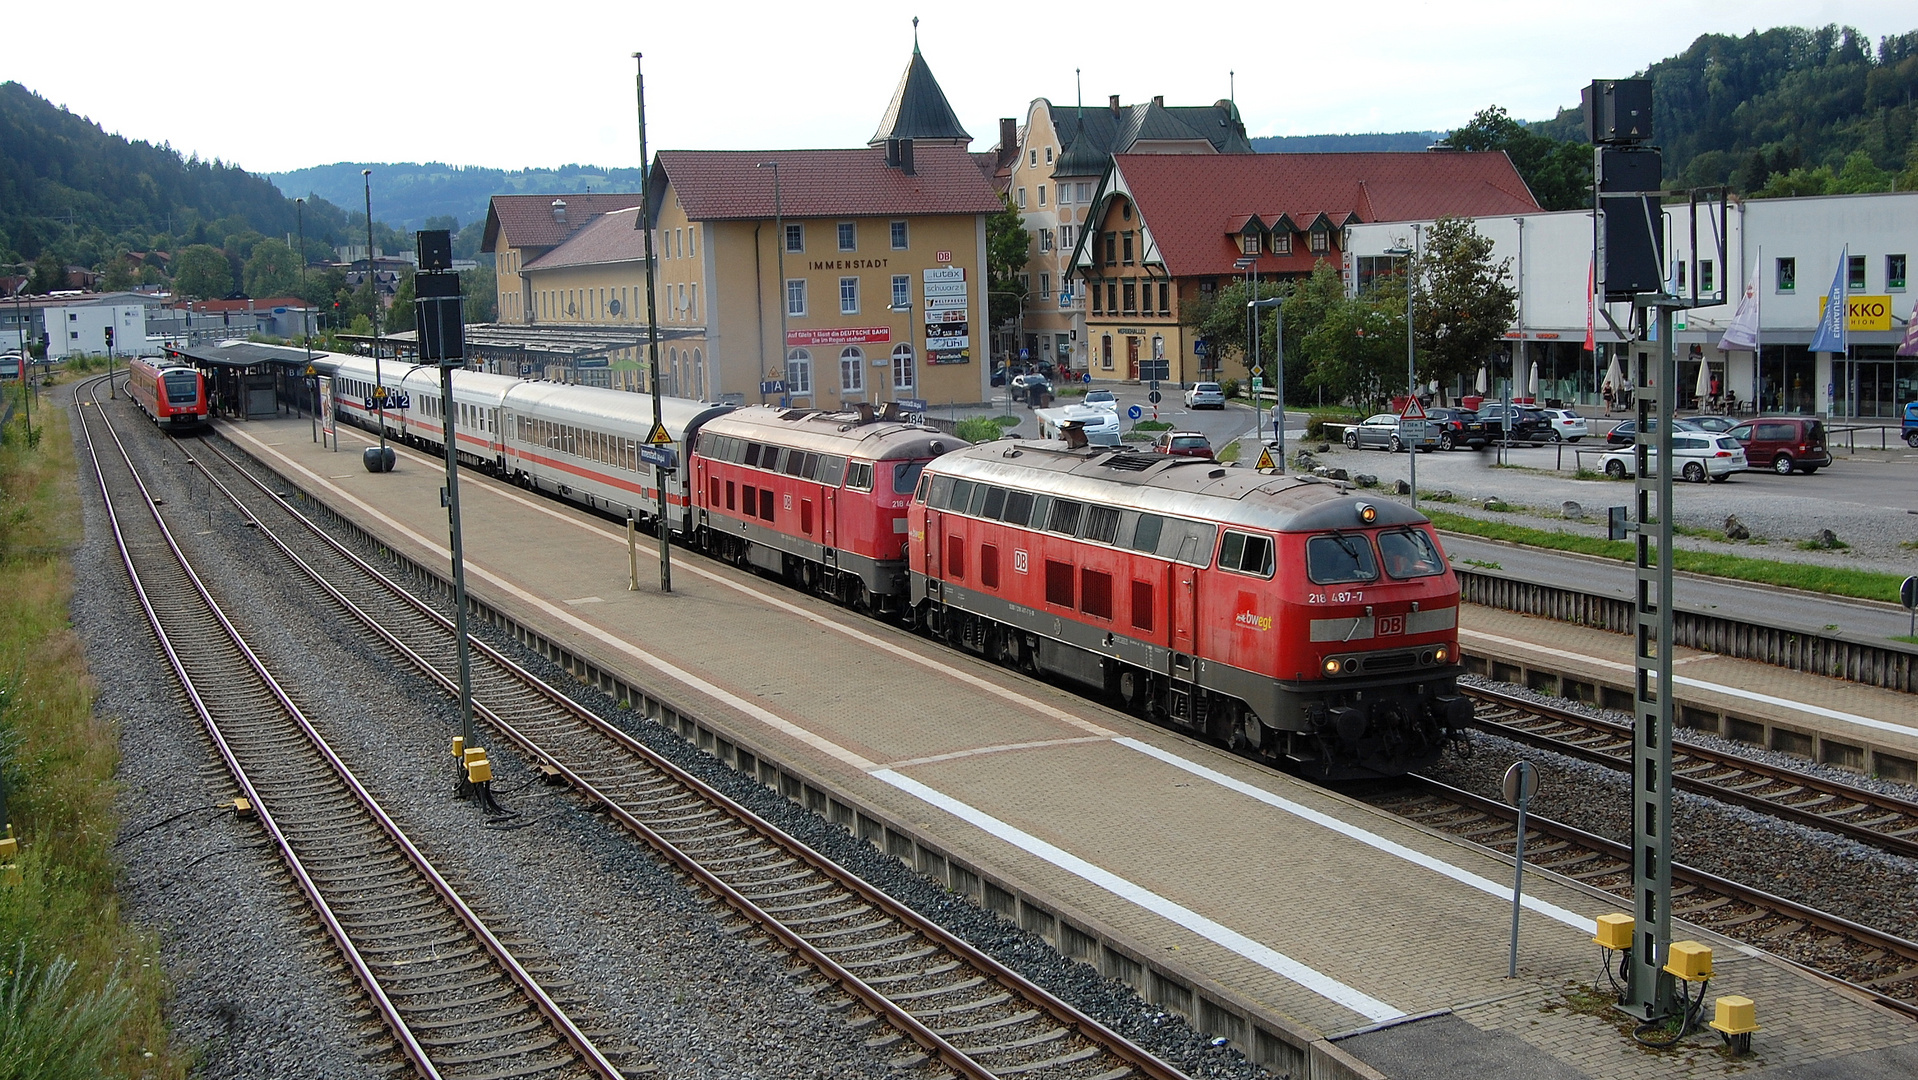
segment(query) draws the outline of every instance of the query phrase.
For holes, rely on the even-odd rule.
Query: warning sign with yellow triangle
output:
[[[1260,470],[1268,470],[1275,469],[1276,467],[1269,448],[1263,448],[1257,463],[1256,468]]]
[[[673,441],[662,423],[656,422],[646,440],[649,445],[667,445]]]

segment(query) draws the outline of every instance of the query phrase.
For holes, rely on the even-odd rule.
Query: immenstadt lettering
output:
[[[810,265],[811,270],[835,270],[869,268],[885,268],[890,261],[884,258],[872,259],[813,260]]]

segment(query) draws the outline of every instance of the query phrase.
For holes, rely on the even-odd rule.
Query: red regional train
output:
[[[128,392],[133,401],[163,429],[180,431],[197,429],[205,425],[208,417],[208,401],[204,379],[200,372],[189,365],[159,357],[137,357],[129,363]]]
[[[912,602],[933,634],[1001,663],[1078,683],[1155,720],[1175,724],[1312,777],[1334,780],[1397,774],[1429,764],[1470,720],[1472,709],[1456,689],[1459,588],[1427,519],[1399,503],[1372,503],[1333,481],[1224,467],[1210,460],[1076,446],[1069,442],[998,441],[959,449],[927,464],[908,516]]]

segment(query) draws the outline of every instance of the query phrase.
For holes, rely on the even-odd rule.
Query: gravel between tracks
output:
[[[172,462],[155,486],[178,537],[222,571],[217,590],[309,717],[468,900],[499,925],[523,958],[559,973],[547,979],[606,1050],[627,1066],[655,1063],[664,1077],[917,1076],[887,1064],[902,1048],[871,1049],[828,1005],[829,994],[809,995],[780,952],[723,930],[725,911],[702,903],[650,852],[558,789],[544,786],[509,747],[494,748],[499,798],[520,816],[487,824],[472,806],[452,801],[447,741],[457,727],[456,709],[316,601],[229,511],[209,504],[205,485],[179,462],[198,445],[130,424],[131,438],[153,458]],[[96,499],[89,497],[85,546],[76,555],[75,621],[102,684],[98,710],[122,723],[125,896],[131,916],[159,928],[176,993],[169,1012],[177,1036],[200,1049],[205,1077],[352,1078],[382,1075],[391,1057],[383,1032],[325,939],[312,930],[257,828],[209,808],[231,794],[130,596]],[[745,778],[503,638],[488,638],[590,707],[828,855],[1196,1077],[1262,1076],[1231,1048],[1214,1046],[1178,1019],[957,896],[951,895],[838,828]]]
[[[1681,791],[1675,793],[1674,856],[1679,861],[1900,936],[1918,939],[1918,861],[1890,854],[1836,836]],[[1488,733],[1472,732],[1469,752],[1449,751],[1428,775],[1486,797],[1500,798],[1504,770],[1521,758],[1531,760],[1540,770],[1538,793],[1531,804],[1534,813],[1630,844],[1629,777],[1626,773],[1530,747]],[[1912,798],[1918,791],[1691,730],[1682,730],[1678,740],[1757,758],[1804,772]],[[1546,696],[1522,687],[1469,676],[1462,681],[1630,724],[1631,716]]]

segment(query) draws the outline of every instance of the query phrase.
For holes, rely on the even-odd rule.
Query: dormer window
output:
[[[1309,236],[1310,251],[1314,254],[1326,254],[1329,249],[1329,240],[1327,230],[1314,230]]]
[[[1292,248],[1292,238],[1289,233],[1275,232],[1272,238],[1272,253],[1276,255],[1290,255]]]
[[[1242,255],[1257,257],[1262,251],[1261,237],[1255,231],[1240,235],[1240,247]]]

